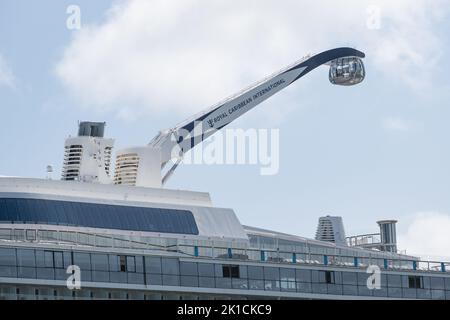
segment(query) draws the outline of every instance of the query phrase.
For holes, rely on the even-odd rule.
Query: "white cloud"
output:
[[[435,259],[444,258],[450,259],[450,214],[435,212],[423,212],[415,215],[409,225],[405,233],[399,235],[398,240],[400,250],[401,249],[406,249],[408,254],[415,254],[420,256],[423,258]]]
[[[200,110],[273,71],[297,59],[307,53],[347,45],[359,48],[367,52],[371,65],[379,68],[391,78],[400,80],[414,87],[418,78],[423,83],[429,81],[440,56],[440,40],[433,30],[434,21],[441,19],[445,8],[444,2],[439,0],[430,3],[424,0],[412,2],[406,0],[386,1],[352,0],[338,3],[334,0],[326,0],[311,2],[292,0],[283,1],[283,5],[274,0],[257,1],[253,0],[236,2],[191,0],[179,1],[153,0],[130,0],[116,3],[108,13],[104,22],[97,25],[84,26],[74,37],[56,68],[57,74],[71,93],[80,100],[85,107],[93,107],[104,112],[112,112],[124,118],[155,113],[176,113],[187,115]],[[368,5],[380,6],[381,21],[379,30],[370,30],[366,25]]]
[[[14,88],[15,86],[15,78],[11,69],[6,61],[0,53],[0,87],[5,86],[10,88]]]

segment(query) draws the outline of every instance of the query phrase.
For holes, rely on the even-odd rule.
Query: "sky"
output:
[[[411,254],[450,257],[450,158],[449,59],[444,58],[450,54],[450,0],[418,1],[335,0],[301,1],[244,0],[239,2],[195,0],[177,1],[149,0],[49,1],[0,0],[0,103],[1,111],[0,142],[0,175],[44,178],[47,164],[53,164],[57,179],[61,169],[64,139],[76,133],[78,120],[107,121],[106,135],[116,139],[115,149],[146,144],[162,129],[169,128],[229,95],[304,56],[336,47],[349,46],[365,52],[366,80],[355,87],[332,86],[328,81],[328,70],[323,66],[268,100],[229,126],[233,128],[278,129],[280,134],[280,169],[277,175],[262,176],[257,165],[181,165],[171,179],[168,188],[210,192],[214,204],[219,207],[233,208],[242,223],[310,237],[314,236],[318,218],[326,214],[343,216],[347,235],[378,232],[377,219],[398,219],[399,248]],[[73,5],[80,9],[80,28],[73,28]]]

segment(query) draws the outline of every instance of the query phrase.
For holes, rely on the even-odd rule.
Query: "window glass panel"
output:
[[[199,276],[206,277],[214,277],[214,264],[206,263],[198,263],[198,270]]]
[[[29,241],[35,241],[36,239],[36,230],[26,230],[26,240]]]
[[[160,274],[162,273],[161,266],[161,258],[159,257],[152,257],[146,256],[145,258],[145,262],[146,272],[149,273],[156,274]]]
[[[126,256],[120,255],[122,256],[118,256],[119,267],[119,271],[122,272],[126,272],[127,270],[127,261]]]
[[[263,267],[255,266],[248,266],[248,277],[249,279],[262,280],[264,279]]]
[[[191,262],[180,262],[180,274],[182,275],[197,276],[198,274],[197,267],[197,263]]]
[[[162,258],[162,268],[163,274],[171,274],[175,275],[179,274],[179,270],[178,259],[170,258]]]
[[[434,289],[443,289],[445,288],[444,279],[445,278],[437,277],[431,277],[430,280],[431,288]]]
[[[141,256],[136,256],[135,258],[136,272],[138,273],[142,273],[144,272],[143,257]]]
[[[141,273],[132,272],[128,272],[127,274],[128,278],[128,283],[133,284],[144,284],[144,275]]]
[[[5,248],[0,248],[0,265],[5,266],[16,266],[16,253],[15,249]]]
[[[272,291],[279,291],[280,289],[280,281],[278,280],[265,280],[265,290]]]
[[[312,290],[312,286],[310,282],[297,282],[297,291],[300,292],[311,292]]]
[[[215,286],[215,281],[213,277],[199,277],[199,287],[212,288],[216,287]]]
[[[231,288],[231,278],[227,277],[218,278],[217,275],[215,279],[216,283],[216,287],[219,288]]]
[[[222,271],[223,277],[236,278],[240,278],[240,270],[238,265],[223,265],[222,267]]]
[[[49,224],[58,224],[59,220],[59,216],[57,208],[58,207],[60,207],[54,203],[48,200],[46,208],[47,212],[47,220]],[[29,204],[30,208],[32,206],[32,202],[30,201],[29,200]]]
[[[74,261],[74,265],[77,265],[79,268],[80,266],[81,271],[91,270],[90,255],[89,253],[85,253],[75,252],[73,253]]]
[[[388,287],[401,287],[401,276],[399,275],[388,275]]]
[[[64,268],[67,268],[68,266],[73,264],[72,261],[71,253],[66,251],[64,253],[63,251],[63,256]]]
[[[179,286],[180,284],[179,276],[177,275],[163,275],[162,277],[163,281],[163,285],[175,286]]]
[[[54,259],[54,264],[55,268],[64,268],[63,252],[56,251],[53,253]]]
[[[135,256],[127,256],[126,265],[126,267],[128,272],[136,272]]]
[[[108,271],[108,256],[105,254],[91,254],[92,270],[101,271]]]
[[[181,276],[181,286],[196,287],[198,287],[198,277],[196,276]]]
[[[321,283],[334,284],[335,282],[335,273],[332,271],[319,271],[319,282]]]
[[[243,265],[239,265],[239,277],[242,278],[248,278],[247,267],[248,266]]]
[[[264,267],[264,274],[265,280],[278,280],[280,279],[279,268],[269,267]]]
[[[264,280],[254,280],[250,279],[249,282],[249,289],[252,290],[264,290]]]
[[[17,249],[17,262],[18,266],[30,267],[34,267],[36,266],[35,259],[35,254],[34,250],[21,249]]]
[[[45,267],[45,263],[44,252],[43,250],[36,250],[35,254],[36,256],[36,266],[39,267]]]
[[[147,274],[146,279],[147,277],[147,284],[154,285],[162,285],[162,276],[159,274]]]
[[[109,270],[113,272],[116,272],[120,270],[119,265],[119,263],[118,256],[114,255],[109,255]]]
[[[443,290],[431,290],[432,299],[445,300],[445,291]]]
[[[54,266],[53,252],[51,251],[44,251],[44,253],[45,267],[49,268],[53,268]]]
[[[246,279],[232,278],[232,288],[236,289],[240,289],[243,290],[248,289],[248,280]]]
[[[296,278],[297,282],[311,282],[311,270],[308,270],[296,269]]]
[[[343,284],[347,284],[356,285],[357,283],[357,274],[354,272],[342,272],[342,278]]]
[[[295,281],[295,269],[281,268],[280,269],[280,279],[282,280],[291,281]]]
[[[23,220],[19,218],[19,216],[15,201],[14,199],[5,199],[6,215],[6,219],[4,220],[11,221],[15,221],[19,220],[23,221]]]

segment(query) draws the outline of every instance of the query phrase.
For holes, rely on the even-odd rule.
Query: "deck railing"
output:
[[[317,253],[321,248],[313,248],[306,246],[301,249],[286,250],[277,248],[270,249],[266,248],[245,247],[241,245],[228,246],[202,240],[198,241],[192,240],[187,241],[183,239],[148,237],[139,241],[130,237],[110,234],[109,235],[67,231],[43,230],[0,228],[0,244],[7,245],[13,245],[19,243],[31,243],[50,244],[74,246],[82,248],[90,247],[97,248],[135,249],[151,253],[160,251],[175,253],[181,256],[196,258],[227,259],[233,260],[254,261],[281,264],[299,264],[359,268],[366,268],[370,265],[376,265],[385,270],[439,272],[450,272],[450,261],[435,261],[400,258],[394,255],[390,258],[375,256],[370,256],[370,252],[364,256],[323,253]]]

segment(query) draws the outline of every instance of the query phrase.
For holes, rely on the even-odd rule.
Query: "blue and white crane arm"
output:
[[[152,147],[160,149],[162,169],[172,158],[177,160],[175,164],[163,178],[163,183],[167,180],[181,161],[184,153],[188,151],[209,137],[217,131],[223,128],[276,93],[280,91],[321,65],[326,64],[330,65],[329,79],[333,84],[344,85],[351,85],[359,83],[364,79],[365,73],[363,64],[360,58],[365,58],[364,53],[352,48],[344,47],[325,51],[316,55],[305,58],[271,75],[217,104],[190,118],[171,129],[162,131],[148,144]]]

